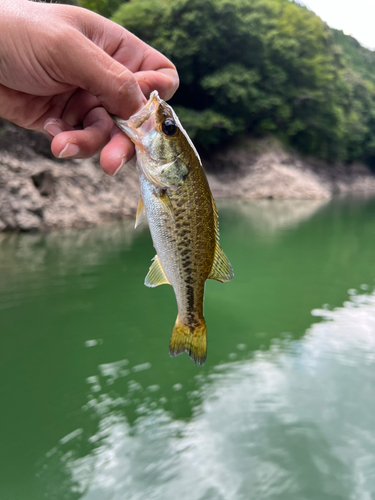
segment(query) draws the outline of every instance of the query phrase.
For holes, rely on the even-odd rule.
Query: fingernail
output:
[[[119,166],[112,175],[114,176],[118,174],[121,170],[125,164],[126,162],[126,157],[122,157],[121,161]]]
[[[59,124],[56,120],[51,120],[45,124],[44,129],[46,133],[52,137],[54,137],[58,134],[62,132],[63,132]]]
[[[70,143],[68,142],[58,156],[58,158],[67,158],[75,156],[79,153],[79,148],[76,144]]]

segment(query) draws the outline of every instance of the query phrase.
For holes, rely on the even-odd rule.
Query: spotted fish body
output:
[[[218,219],[215,204],[198,154],[171,107],[161,100],[155,90],[144,108],[127,121],[115,119],[119,127],[129,136],[136,146],[137,166],[140,182],[141,198],[137,214],[136,227],[146,214],[154,246],[157,253],[145,281],[146,285],[152,287],[167,283],[171,284],[174,290],[178,307],[178,315],[172,334],[170,345],[170,354],[174,356],[186,351],[197,364],[204,365],[207,348],[206,325],[203,313],[203,301],[205,281],[210,278],[224,282],[232,279],[233,271],[218,242]]]

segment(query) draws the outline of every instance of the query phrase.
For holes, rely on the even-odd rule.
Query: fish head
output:
[[[160,98],[157,91],[153,91],[146,105],[138,112],[127,120],[124,120],[114,117],[114,121],[119,127],[134,143],[136,150],[138,167],[147,179],[157,187],[164,189],[178,189],[183,184],[189,173],[192,154],[200,161],[199,155],[171,106]]]

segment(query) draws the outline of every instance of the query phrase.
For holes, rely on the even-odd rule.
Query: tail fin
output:
[[[194,329],[190,328],[182,323],[178,316],[172,332],[169,349],[170,356],[176,356],[186,351],[196,364],[203,366],[205,362],[207,353],[207,347],[206,324],[203,318],[201,325],[200,325]]]

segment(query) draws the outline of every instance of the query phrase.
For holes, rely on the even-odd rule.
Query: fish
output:
[[[219,230],[217,209],[198,153],[171,106],[160,98],[157,91],[153,91],[146,105],[127,120],[113,117],[116,124],[134,143],[136,152],[136,166],[140,183],[140,199],[136,216],[135,228],[146,218],[148,223],[156,254],[150,267],[144,283],[147,287],[155,287],[164,284],[172,285],[176,298],[178,313],[169,344],[169,354],[174,357],[186,351],[196,364],[204,365],[207,354],[207,330],[203,310],[205,282],[208,278],[227,283],[233,278],[233,269],[219,243]]]

